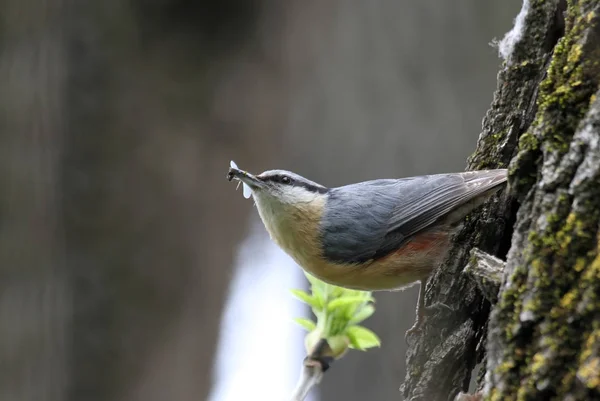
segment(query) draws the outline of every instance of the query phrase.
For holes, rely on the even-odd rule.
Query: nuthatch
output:
[[[502,169],[419,176],[399,179],[379,179],[333,188],[328,188],[292,172],[281,170],[268,170],[256,176],[240,169],[232,162],[227,177],[230,181],[235,178],[243,183],[245,197],[253,196],[260,216],[273,241],[295,260],[308,273],[328,283],[352,289],[372,291],[401,289],[419,281],[420,289],[417,306],[417,319],[411,331],[418,327],[424,315],[424,300],[425,284],[433,269],[444,261],[452,235],[459,230],[463,218],[501,188],[507,179],[507,170]]]

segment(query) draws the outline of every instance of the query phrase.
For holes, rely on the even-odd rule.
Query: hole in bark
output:
[[[519,204],[516,199],[511,199],[513,200],[509,200],[509,205],[507,209],[507,213],[508,217],[506,223],[504,234],[500,242],[500,246],[498,250],[498,257],[505,261],[507,257],[508,251],[510,250],[512,238],[513,233],[515,224],[517,219],[517,213],[519,206]]]
[[[560,0],[556,10],[554,21],[554,24],[548,31],[546,43],[546,47],[547,51],[551,51],[557,43],[560,38],[565,35],[565,14],[567,7],[567,0]]]

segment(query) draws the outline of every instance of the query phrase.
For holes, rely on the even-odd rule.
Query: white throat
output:
[[[326,199],[325,195],[308,191],[303,188],[292,187],[286,189],[284,196],[276,197],[256,190],[253,194],[259,214],[273,241],[298,262],[301,266],[306,252],[315,251],[309,248],[315,247],[314,241],[318,231],[321,215]]]

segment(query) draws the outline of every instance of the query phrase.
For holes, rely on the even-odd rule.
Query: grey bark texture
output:
[[[467,265],[462,272],[471,276],[477,285],[483,296],[492,303],[497,302],[497,297],[506,263],[505,262],[474,247],[471,252],[471,256]]]
[[[483,360],[485,368],[479,376],[479,393],[471,399],[504,400],[600,400],[600,326],[598,233],[600,218],[600,103],[597,99],[600,80],[600,2],[596,1],[555,1],[527,2],[521,33],[498,76],[498,87],[492,104],[486,116],[476,152],[470,159],[468,169],[511,166],[508,191],[491,201],[480,211],[471,216],[463,231],[457,236],[451,256],[433,277],[428,287],[426,305],[441,302],[451,307],[455,312],[431,315],[421,333],[411,337],[412,346],[407,354],[408,372],[402,389],[405,400],[452,400],[461,391],[466,391],[473,366]],[[492,305],[483,298],[474,281],[461,274],[473,246],[507,261],[497,301]]]

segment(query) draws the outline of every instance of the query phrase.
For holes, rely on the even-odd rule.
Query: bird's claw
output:
[[[415,322],[411,328],[405,332],[405,339],[408,343],[408,338],[412,336],[414,333],[419,332],[422,328],[422,326],[426,319],[427,318],[436,313],[446,313],[455,312],[454,308],[451,307],[441,302],[440,302],[427,306],[422,307],[417,313],[417,316]]]
[[[418,317],[415,322],[411,328],[406,331],[405,336],[405,340],[408,344],[408,339],[415,333],[419,331],[420,331],[422,324],[422,319],[418,319]]]
[[[435,313],[444,312],[448,313],[449,312],[455,312],[454,308],[451,307],[441,302],[439,302],[425,307],[424,310],[424,314],[425,316],[429,316]]]

